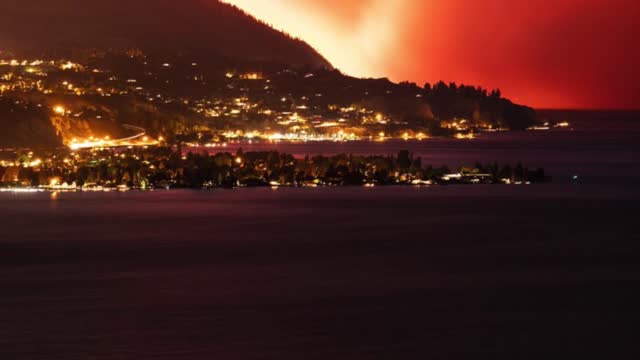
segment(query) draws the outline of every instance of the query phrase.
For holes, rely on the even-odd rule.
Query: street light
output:
[[[54,110],[54,112],[60,115],[64,115],[66,113],[66,109],[63,106],[59,105],[57,106],[55,106],[53,110]]]

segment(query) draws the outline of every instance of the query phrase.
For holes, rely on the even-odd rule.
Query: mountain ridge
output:
[[[232,5],[216,0],[113,0],[108,2],[79,0],[2,0],[4,10],[0,14],[0,49],[31,53],[60,53],[67,56],[71,51],[90,48],[140,48],[148,52],[161,51],[171,51],[190,54],[205,60],[212,56],[222,56],[252,61],[276,62],[298,67],[332,68],[331,64],[307,43],[279,31]]]

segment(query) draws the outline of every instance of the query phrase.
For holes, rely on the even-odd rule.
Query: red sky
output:
[[[420,84],[442,80],[498,88],[508,97],[518,102],[541,108],[640,108],[640,29],[640,1],[636,0],[247,0],[226,0],[270,24],[310,43],[338,68],[351,75],[371,77],[388,77],[395,81],[410,80]]]

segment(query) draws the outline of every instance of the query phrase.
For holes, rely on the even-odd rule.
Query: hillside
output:
[[[149,135],[193,143],[222,142],[249,134],[251,138],[275,139],[348,140],[397,137],[453,136],[467,138],[482,130],[523,130],[536,122],[535,111],[502,98],[500,91],[462,85],[439,83],[422,87],[412,83],[394,83],[386,79],[360,79],[346,76],[335,70],[317,70],[286,68],[242,69],[233,63],[218,67],[205,66],[178,58],[144,55],[129,57],[119,52],[91,59],[88,63],[71,63],[66,60],[0,59],[0,112],[0,123],[4,129],[16,129],[0,138],[0,147],[33,146],[52,144],[51,138],[67,144],[71,141],[105,137],[118,138],[125,136],[124,125],[132,125],[146,130]]]
[[[535,111],[502,98],[500,91],[443,82],[421,86],[410,83],[394,83],[386,79],[359,79],[343,75],[307,44],[271,28],[233,6],[214,0],[0,0],[0,125],[6,130],[0,138],[0,147],[53,147],[77,141],[127,136],[126,125],[142,128],[151,136],[193,143],[223,142],[248,135],[247,139],[334,140],[405,138],[424,138],[428,136],[453,136],[468,138],[483,130],[523,130],[537,122]]]
[[[48,113],[45,109],[27,101],[16,101],[16,99],[8,98],[0,96],[0,125],[3,129],[0,132],[0,148],[48,148],[62,146],[62,141],[52,123]]]
[[[12,50],[31,55],[55,54],[61,57],[68,57],[84,49],[108,49],[139,48],[148,53],[188,54],[204,62],[210,57],[223,56],[248,61],[275,62],[293,66],[318,67],[331,67],[329,63],[306,43],[288,36],[262,23],[235,7],[215,0],[111,0],[1,0],[0,23],[0,51]]]

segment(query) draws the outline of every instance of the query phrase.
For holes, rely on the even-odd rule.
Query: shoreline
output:
[[[413,184],[409,183],[403,184],[385,184],[341,185],[319,184],[315,186],[305,185],[281,185],[245,186],[221,187],[223,186],[204,188],[176,187],[172,188],[149,188],[145,189],[139,188],[55,188],[9,187],[0,187],[0,193],[11,193],[15,194],[24,193],[102,193],[118,192],[122,193],[131,192],[141,193],[190,191],[194,192],[227,191],[253,189],[328,189],[351,188],[419,188],[442,187],[449,187],[453,186],[458,187],[483,186],[503,186],[508,185],[512,186],[533,185],[541,184],[542,183],[522,182],[514,182],[512,183],[435,183]]]

